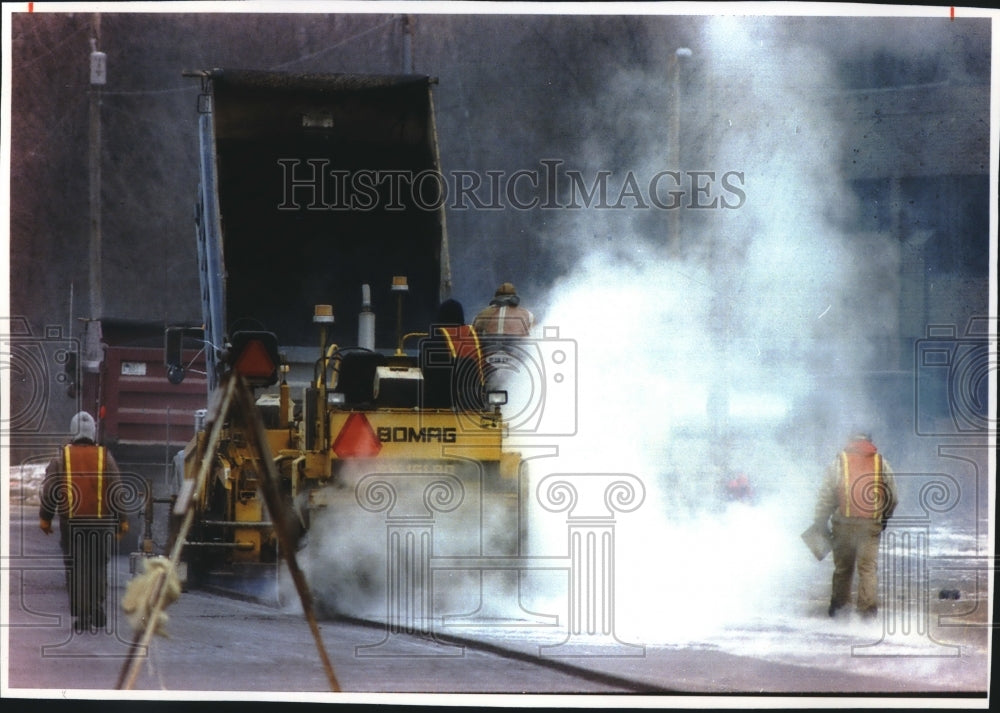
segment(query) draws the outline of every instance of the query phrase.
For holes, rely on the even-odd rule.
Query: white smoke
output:
[[[746,202],[735,210],[714,210],[709,218],[682,213],[680,252],[669,250],[666,218],[657,227],[640,211],[589,211],[564,228],[572,238],[613,235],[615,240],[596,239],[569,275],[553,286],[542,321],[578,343],[578,434],[559,440],[558,465],[542,458],[532,468],[535,483],[548,472],[629,472],[645,483],[646,501],[637,512],[618,515],[616,562],[622,627],[667,641],[709,634],[726,625],[777,610],[790,615],[823,612],[829,574],[817,565],[797,535],[811,522],[813,498],[823,466],[854,417],[871,411],[856,378],[870,353],[869,343],[894,323],[893,286],[880,277],[894,274],[895,249],[878,236],[857,237],[844,231],[855,207],[849,188],[837,170],[843,150],[839,127],[828,115],[837,90],[830,65],[821,54],[781,37],[772,19],[708,19],[702,45],[693,51],[705,84],[682,97],[687,131],[711,165],[670,167],[743,172]],[[742,472],[756,489],[753,503],[727,501],[723,484]],[[561,545],[557,528],[532,522],[532,551]],[[649,146],[650,174],[661,169],[668,153],[659,134]],[[610,86],[634,87],[640,80],[631,74]]]
[[[429,629],[439,625],[443,614],[459,617],[464,613],[475,612],[480,616],[500,616],[516,598],[516,580],[502,576],[482,580],[474,567],[436,573],[427,565],[432,554],[471,558],[513,554],[516,548],[517,508],[509,506],[510,497],[496,492],[487,475],[474,462],[429,465],[423,461],[381,459],[346,463],[335,483],[313,493],[309,529],[298,555],[317,609],[322,616],[346,616]],[[291,580],[282,581],[282,597],[294,609],[299,605]]]
[[[893,251],[874,238],[861,246],[841,229],[854,209],[850,191],[836,169],[842,151],[838,126],[827,117],[834,83],[828,62],[814,51],[777,38],[768,19],[752,21],[711,18],[694,58],[707,82],[683,95],[685,156],[703,155],[706,165],[666,167],[665,118],[650,111],[632,117],[631,125],[649,135],[648,163],[634,169],[642,177],[669,168],[742,172],[746,199],[739,208],[680,216],[681,238],[677,252],[669,245],[670,216],[641,210],[571,210],[555,238],[581,256],[567,276],[553,285],[538,322],[558,329],[558,335],[538,329],[537,361],[508,386],[511,398],[504,414],[515,421],[512,448],[523,447],[526,458],[557,448],[557,456],[530,459],[524,507],[529,519],[523,553],[560,556],[567,551],[566,514],[543,512],[535,500],[538,482],[548,474],[624,473],[634,475],[645,488],[640,509],[617,515],[615,562],[620,630],[673,642],[695,640],[779,608],[793,614],[822,610],[828,582],[797,535],[811,520],[812,500],[827,446],[842,438],[844,405],[865,412],[864,394],[851,386],[858,367],[867,357],[867,335],[885,330],[872,316],[893,320],[892,289],[873,275],[896,274]],[[371,534],[385,529],[385,513],[369,513],[346,501],[345,506],[316,514],[304,560],[312,586],[336,612],[380,618],[386,614],[385,539]],[[507,612],[511,589],[483,589],[483,602],[464,601],[470,582],[454,580],[435,588],[437,612]],[[550,614],[566,614],[565,580],[529,576],[520,594],[527,609]],[[510,520],[493,521],[488,508],[461,526],[488,541],[510,531]],[[663,82],[631,72],[610,83],[628,97],[642,96]],[[435,551],[463,554],[460,531],[435,525]],[[743,473],[755,491],[750,503],[728,500],[724,484]],[[593,140],[589,165],[601,166],[601,141]],[[357,476],[346,480],[345,498],[352,498]],[[552,362],[555,351],[570,355],[570,362]]]
[[[633,138],[648,145],[648,164],[635,166],[636,175],[648,177],[666,168],[743,172],[746,200],[736,209],[681,214],[681,243],[676,253],[668,243],[671,217],[655,209],[563,211],[547,236],[580,257],[540,303],[538,322],[558,329],[558,336],[538,329],[540,373],[523,394],[513,383],[507,416],[516,416],[544,390],[543,417],[510,440],[529,459],[521,506],[528,521],[520,555],[562,557],[568,552],[566,514],[545,511],[536,500],[539,482],[550,474],[632,474],[645,488],[640,508],[614,516],[615,630],[626,641],[683,645],[707,641],[765,620],[768,632],[783,620],[808,619],[808,630],[834,625],[824,619],[829,596],[829,560],[818,565],[798,536],[810,521],[820,473],[859,414],[875,413],[858,379],[881,334],[895,331],[898,249],[883,235],[855,235],[849,227],[857,205],[838,167],[844,153],[839,125],[829,117],[838,97],[832,67],[824,56],[778,32],[777,20],[710,18],[690,60],[700,62],[701,85],[687,88],[682,136],[691,143],[682,155],[704,163],[666,167],[666,117],[646,111],[632,125],[650,132]],[[386,592],[357,586],[358,574],[385,565],[384,515],[339,520],[332,509],[310,532],[310,583],[331,594],[342,611],[385,616]],[[463,598],[474,582],[450,578],[435,590],[437,614],[478,610],[485,616],[509,614],[511,600],[529,612],[566,617],[569,593],[565,574],[527,573],[516,592],[481,587],[483,602]],[[621,89],[622,97],[603,97],[606,105],[626,107],[664,81],[631,71],[606,84]],[[728,499],[724,484],[739,473],[748,476],[755,495],[748,503]],[[484,534],[510,533],[510,520],[493,521],[488,509],[465,525]],[[434,533],[438,554],[469,554],[458,531]],[[576,356],[572,373],[546,359],[556,346]],[[589,141],[588,166],[602,167],[601,137]]]

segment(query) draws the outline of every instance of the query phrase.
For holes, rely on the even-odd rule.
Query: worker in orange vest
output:
[[[856,432],[827,469],[815,509],[815,522],[818,527],[829,529],[834,563],[831,600],[828,612],[831,617],[849,602],[855,568],[858,576],[856,608],[865,618],[877,615],[878,597],[877,571],[880,536],[897,505],[897,492],[892,469],[866,432]]]
[[[528,310],[520,305],[520,299],[513,284],[509,282],[505,282],[498,287],[493,298],[487,307],[478,313],[473,322],[476,332],[482,336],[527,337],[534,324],[534,315]]]
[[[432,408],[450,407],[465,410],[480,410],[484,404],[483,392],[484,382],[483,357],[478,335],[474,327],[465,323],[464,310],[460,302],[452,298],[441,303],[435,323],[431,327],[430,334],[422,346],[424,374],[424,406]]]
[[[70,426],[71,440],[48,465],[42,487],[40,513],[40,528],[47,534],[53,534],[52,519],[58,514],[60,523],[60,544],[63,554],[71,611],[77,632],[100,630],[106,626],[107,565],[112,549],[112,536],[121,537],[128,529],[128,520],[120,505],[129,497],[122,490],[122,482],[118,467],[111,453],[96,443],[96,423],[88,412],[79,412],[72,418]]]
[[[518,385],[513,376],[525,369],[531,358],[519,345],[529,339],[534,325],[534,314],[520,304],[520,298],[513,284],[505,281],[497,289],[489,305],[479,312],[473,321],[473,326],[482,342],[486,391],[506,391]]]

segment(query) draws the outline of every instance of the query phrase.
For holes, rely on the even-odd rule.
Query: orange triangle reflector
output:
[[[357,412],[350,414],[332,446],[333,451],[340,458],[355,458],[372,457],[378,454],[381,449],[381,443],[364,414]]]
[[[268,379],[273,376],[276,366],[271,358],[265,345],[259,339],[252,339],[244,345],[235,362],[234,369],[248,379]]]

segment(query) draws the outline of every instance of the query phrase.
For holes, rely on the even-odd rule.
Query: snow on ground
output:
[[[10,482],[9,487],[10,503],[14,505],[35,506],[40,504],[39,499],[41,487],[45,472],[46,464],[29,464],[12,466],[10,470]]]

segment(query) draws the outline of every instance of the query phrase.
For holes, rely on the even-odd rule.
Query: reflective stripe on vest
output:
[[[497,318],[497,323],[496,332],[499,334],[506,334],[505,326],[504,322],[505,322],[507,307],[506,305],[501,305],[498,311]]]
[[[464,358],[475,359],[480,384],[484,383],[484,378],[482,362],[482,352],[479,339],[475,329],[471,326],[465,325],[457,327],[439,327],[447,342],[452,359]],[[470,341],[472,352],[470,355]]]
[[[857,502],[856,514],[852,514],[852,494],[855,490],[858,479],[852,477],[847,451],[840,451],[840,464],[843,489],[841,501],[841,509],[844,517],[865,517],[878,518],[883,508],[882,477],[882,461],[881,454],[877,453],[873,454],[873,472],[853,474],[861,478],[871,475],[873,479],[873,502],[870,512],[866,506],[867,502]]]
[[[103,517],[103,502],[104,486],[103,482],[104,464],[104,448],[99,446],[98,449],[98,464],[97,475],[98,479],[97,488],[97,517]]]
[[[520,307],[503,304],[501,305],[492,305],[478,315],[474,323],[484,334],[493,335],[520,336],[529,336],[533,318],[530,312]]]
[[[72,482],[72,472],[70,452],[70,445],[64,446],[64,467],[66,483],[67,499],[67,513],[68,517],[72,517],[74,508]]]

